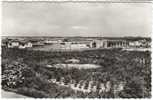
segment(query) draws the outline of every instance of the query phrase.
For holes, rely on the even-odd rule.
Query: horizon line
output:
[[[95,38],[93,37],[97,38],[95,37],[100,38],[108,38],[106,37],[111,38],[113,38],[111,37],[116,38],[120,38],[133,37],[140,37],[151,38],[151,36],[22,36],[16,35],[18,36],[1,36],[4,37],[86,37],[93,38],[91,37]]]

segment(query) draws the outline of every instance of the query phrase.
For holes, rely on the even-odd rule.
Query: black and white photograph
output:
[[[2,1],[1,3],[2,12],[1,17],[2,15],[1,50],[1,98],[55,98],[60,99],[73,98],[97,98],[99,99],[104,98],[108,99],[125,98],[146,98],[150,99],[152,94],[151,75],[151,42],[153,12],[152,13],[153,5],[151,0],[108,0],[110,1],[104,0],[100,2],[96,1],[64,1],[20,1],[13,0],[11,1]]]

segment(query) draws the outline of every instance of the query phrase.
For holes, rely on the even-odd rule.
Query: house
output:
[[[17,48],[21,49],[30,48],[32,47],[32,43],[28,41],[24,41],[14,40],[10,40],[12,41],[8,41],[7,46],[9,48]]]
[[[19,47],[17,48],[21,49],[30,48],[32,47],[32,43],[30,42],[23,41],[19,43]]]
[[[20,49],[25,49],[26,48],[24,43],[19,43],[21,44],[17,47]]]
[[[19,41],[15,40],[11,40],[13,41],[9,41],[7,44],[7,47],[10,48],[18,48],[19,44]]]

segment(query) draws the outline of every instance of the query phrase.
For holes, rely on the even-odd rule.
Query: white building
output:
[[[130,43],[129,41],[129,46],[136,47],[140,47],[141,46],[141,42],[137,41],[131,41]]]
[[[27,42],[25,45],[27,48],[32,47],[32,43],[31,42]]]
[[[86,44],[71,44],[70,47],[72,49],[78,49],[89,48]]]
[[[18,49],[19,48],[20,49],[31,48],[32,47],[32,43],[30,42],[20,42],[19,45]]]
[[[8,48],[14,48],[19,46],[19,41],[11,41],[7,44]]]
[[[129,43],[127,41],[123,40],[113,40],[105,39],[103,40],[95,40],[90,43],[90,47],[93,48],[124,48],[129,46]]]
[[[17,48],[21,49],[30,48],[32,47],[32,43],[31,42],[19,41],[9,41],[7,45],[8,48]]]
[[[48,44],[52,44],[61,43],[63,42],[60,40],[45,40],[44,43]]]
[[[77,50],[81,49],[90,48],[86,45],[88,44],[81,43],[77,43],[67,42],[64,42],[60,43],[62,49],[69,50]]]

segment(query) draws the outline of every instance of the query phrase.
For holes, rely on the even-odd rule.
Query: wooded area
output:
[[[64,52],[59,52],[52,51],[48,52],[40,51],[24,50],[14,49],[2,48],[2,88],[8,90],[12,89],[19,93],[29,96],[38,98],[47,97],[57,98],[58,97],[69,97],[98,98],[102,98],[100,97],[107,98],[117,97],[128,98],[146,98],[151,97],[151,52],[125,51],[120,50],[122,49],[98,50],[80,51]],[[53,83],[49,83],[48,80],[52,78],[61,79],[59,78],[64,77],[67,81],[74,80],[78,81],[82,80],[91,81],[91,80],[99,82],[105,82],[109,81],[113,84],[117,84],[119,82],[126,82],[126,84],[123,91],[114,94],[113,90],[107,93],[100,94],[94,93],[88,93],[76,92],[69,88],[59,86]],[[51,64],[66,63],[65,61],[72,58],[80,60],[79,64],[96,64],[101,66],[100,68],[92,69],[79,69],[73,68],[68,70],[63,68],[64,69],[54,68],[47,68],[45,64]]]

